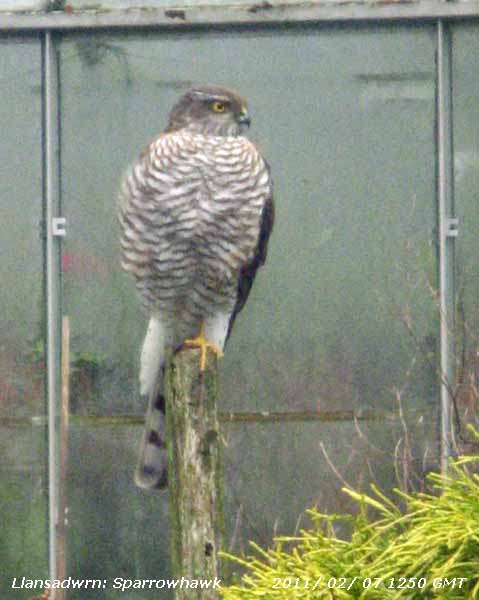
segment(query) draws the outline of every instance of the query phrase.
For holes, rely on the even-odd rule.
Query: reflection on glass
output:
[[[324,457],[323,447],[342,476],[360,486],[372,477],[369,468],[374,462],[374,475],[383,487],[394,485],[394,460],[408,468],[403,485],[416,485],[437,454],[435,412],[437,401],[436,355],[437,339],[434,160],[434,46],[427,29],[368,29],[293,30],[289,32],[250,32],[120,35],[67,35],[61,43],[63,204],[70,230],[63,253],[64,312],[72,318],[72,406],[75,413],[104,414],[145,411],[138,399],[136,379],[139,350],[146,326],[131,279],[120,272],[116,197],[122,170],[166,124],[167,112],[180,93],[193,84],[212,82],[237,88],[250,102],[253,119],[252,134],[271,163],[276,185],[277,219],[266,267],[260,272],[247,308],[237,322],[222,365],[221,410],[285,411],[324,410],[405,410],[405,422],[371,424],[363,438],[351,423],[231,427],[226,435],[228,545],[241,549],[250,536],[262,542],[276,531],[292,532],[301,511],[315,503],[333,510],[347,510]],[[94,573],[95,568],[88,556],[91,546],[108,547],[109,526],[114,540],[136,535],[130,504],[152,517],[154,500],[138,497],[131,476],[140,430],[136,427],[113,442],[114,430],[104,439],[102,429],[84,430],[75,443],[101,459],[101,463],[86,459],[68,485],[92,490],[72,521],[70,544],[76,557],[73,571]],[[157,574],[163,559],[148,560],[132,539],[131,551],[122,564],[127,573]],[[119,522],[106,525],[88,525],[96,506],[101,514],[116,514]],[[157,544],[167,554],[165,538]],[[122,493],[132,501],[119,502]]]
[[[346,514],[354,510],[356,504],[341,490],[345,486],[368,492],[369,483],[375,483],[389,494],[393,487],[406,491],[423,488],[425,474],[436,466],[437,446],[429,431],[437,426],[437,421],[411,421],[406,431],[399,419],[394,421],[366,422],[304,423],[276,423],[251,425],[237,424],[226,426],[224,430],[227,445],[224,451],[226,475],[225,498],[226,530],[225,548],[229,551],[249,553],[248,541],[252,540],[264,546],[276,535],[292,535],[307,524],[306,510],[314,506],[321,512]]]
[[[40,228],[42,215],[41,145],[40,46],[37,40],[10,37],[0,39],[0,83],[2,98],[0,105],[0,129],[3,133],[0,148],[0,201],[2,214],[0,221],[0,279],[2,286],[0,297],[0,587],[0,597],[12,597],[11,585],[14,577],[47,577],[47,544],[45,457],[45,430],[29,418],[44,415],[44,378],[42,237]],[[31,590],[17,590],[14,597],[23,600],[32,597]]]
[[[463,420],[478,423],[479,407],[479,394],[477,385],[479,373],[479,266],[477,258],[479,254],[477,192],[479,186],[479,85],[476,74],[476,66],[479,54],[478,26],[461,26],[454,28],[453,42],[454,92],[454,127],[455,192],[456,212],[459,219],[459,235],[456,241],[456,357],[458,384],[456,399]],[[463,426],[460,441],[468,438]]]
[[[232,410],[277,410],[389,408],[395,404],[395,388],[404,389],[403,400],[413,407],[428,407],[438,399],[435,378],[437,311],[433,299],[435,287],[434,210],[434,46],[427,30],[382,28],[374,31],[335,29],[326,31],[298,30],[288,33],[248,33],[123,36],[71,36],[62,43],[64,203],[71,230],[65,253],[65,310],[73,316],[73,354],[82,365],[76,409],[84,412],[142,411],[135,400],[137,356],[145,326],[131,282],[119,272],[116,194],[121,171],[165,124],[168,109],[181,92],[194,83],[219,82],[239,89],[250,101],[253,118],[252,134],[270,161],[275,179],[278,215],[267,265],[260,273],[247,308],[239,318],[222,365],[223,393],[221,408]]]
[[[42,214],[40,60],[38,44],[12,39],[4,40],[0,39],[0,49],[2,60],[0,66],[0,85],[3,89],[0,111],[0,127],[3,133],[0,149],[0,192],[2,215],[0,223],[2,246],[0,257],[0,279],[2,283],[2,292],[0,298],[0,416],[24,416],[43,413],[43,394],[44,354],[42,309],[43,305],[42,244],[40,229]]]
[[[100,596],[106,600],[113,600],[122,594],[113,587],[115,578],[134,579],[165,579],[171,576],[170,560],[168,494],[149,493],[134,486],[130,467],[135,459],[136,447],[132,442],[137,436],[136,428],[124,427],[72,427],[70,434],[70,459],[68,487],[69,505],[68,576],[79,579],[97,579],[108,582]],[[74,600],[97,600],[98,589],[86,590],[69,591],[68,597]],[[151,599],[159,592],[146,589],[131,589],[124,593],[126,598]],[[160,596],[168,600],[172,595],[162,590]]]

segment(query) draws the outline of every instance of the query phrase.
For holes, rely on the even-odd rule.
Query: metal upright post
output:
[[[437,159],[438,163],[437,176],[439,255],[440,340],[441,398],[441,472],[446,472],[452,451],[452,392],[454,385],[455,361],[454,352],[454,242],[458,232],[457,228],[458,222],[454,215],[453,149],[452,138],[452,60],[451,37],[448,26],[440,19],[437,24]]]
[[[51,31],[46,31],[43,36],[42,52],[43,102],[43,184],[45,229],[46,233],[45,262],[45,277],[47,324],[46,339],[48,422],[48,474],[49,508],[49,579],[57,579],[57,538],[58,506],[58,459],[57,436],[58,404],[60,386],[59,375],[60,345],[59,268],[59,236],[63,236],[62,221],[58,218],[59,202],[59,97],[58,62]],[[51,589],[50,600],[55,600],[55,590]]]

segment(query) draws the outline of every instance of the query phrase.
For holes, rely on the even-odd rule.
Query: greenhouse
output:
[[[171,580],[171,492],[149,492],[136,487],[132,478],[146,410],[138,388],[140,351],[148,322],[131,278],[121,270],[118,195],[124,170],[167,125],[169,112],[180,96],[195,85],[216,84],[237,90],[247,100],[252,123],[248,134],[269,164],[274,187],[276,217],[265,264],[259,271],[246,307],[238,317],[222,360],[218,361],[223,531],[221,551],[239,556],[249,552],[250,542],[269,548],[276,536],[293,536],[309,525],[308,508],[329,514],[357,514],[356,502],[342,488],[368,492],[371,482],[389,496],[394,487],[409,493],[428,489],[428,473],[447,473],[450,458],[479,451],[468,424],[479,424],[479,215],[477,204],[479,180],[479,1],[282,2],[235,0],[102,0],[98,5],[81,0],[0,0],[1,161],[0,432],[0,598],[61,600],[174,598],[166,588],[154,593],[146,584],[121,590],[121,581]],[[48,590],[27,582],[53,580],[101,582],[101,586]]]

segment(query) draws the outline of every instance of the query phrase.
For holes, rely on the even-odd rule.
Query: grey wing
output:
[[[228,326],[227,341],[230,335],[237,316],[244,306],[248,298],[259,267],[265,263],[267,256],[267,251],[269,239],[274,225],[275,213],[273,194],[271,192],[266,201],[261,215],[260,228],[256,249],[252,259],[241,268],[238,282],[236,303]]]

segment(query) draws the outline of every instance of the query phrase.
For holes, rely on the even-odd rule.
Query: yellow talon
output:
[[[202,373],[205,369],[206,365],[206,358],[208,349],[210,350],[219,358],[223,357],[223,353],[220,347],[213,343],[207,341],[204,335],[204,327],[202,323],[198,336],[193,339],[189,339],[185,340],[183,346],[191,348],[200,348],[200,369]]]

